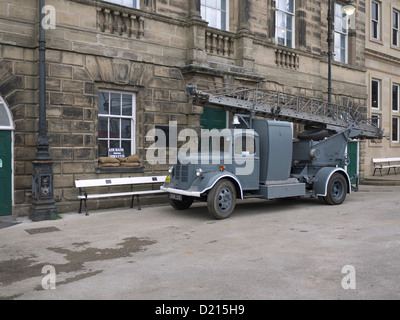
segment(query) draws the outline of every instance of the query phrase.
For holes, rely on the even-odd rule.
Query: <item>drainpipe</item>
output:
[[[327,16],[328,24],[328,36],[327,40],[328,44],[328,102],[331,103],[332,101],[332,54],[333,56],[332,47],[333,40],[332,31],[332,25],[333,21],[332,10],[332,4],[331,0],[329,0],[328,3],[328,18]]]
[[[59,213],[55,205],[54,194],[54,187],[53,183],[54,177],[52,168],[53,164],[49,151],[49,140],[47,134],[46,109],[46,86],[45,63],[46,44],[45,37],[45,30],[41,24],[45,16],[43,9],[45,5],[45,0],[38,0],[39,4],[39,91],[39,133],[36,146],[37,150],[36,155],[33,161],[32,194],[32,199],[29,216],[32,221],[39,221],[51,219]]]

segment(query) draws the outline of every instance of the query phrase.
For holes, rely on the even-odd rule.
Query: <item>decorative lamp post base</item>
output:
[[[55,217],[59,213],[55,205],[54,192],[52,162],[51,160],[41,161],[34,160],[33,163],[32,190],[32,204],[30,208],[29,214],[29,218],[33,221],[49,220]]]

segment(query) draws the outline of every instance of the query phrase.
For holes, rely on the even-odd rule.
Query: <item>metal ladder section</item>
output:
[[[236,113],[245,111],[252,116],[260,116],[298,123],[315,125],[339,132],[347,128],[353,123],[353,129],[360,131],[357,137],[371,139],[381,139],[384,132],[362,113],[352,108],[323,101],[278,91],[256,88],[223,84],[219,87],[215,87],[211,89],[207,88],[211,83],[198,82],[194,84],[187,84],[186,89],[187,95],[191,98],[195,104],[227,110]]]

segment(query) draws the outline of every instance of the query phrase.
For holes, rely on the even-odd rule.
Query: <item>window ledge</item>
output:
[[[396,46],[396,45],[391,44],[391,49],[398,50],[396,51],[400,51],[400,45]]]
[[[372,37],[371,36],[369,40],[371,40],[369,41],[380,45],[383,45],[383,41],[381,39],[377,39]]]
[[[95,169],[95,173],[144,173],[145,167],[146,166],[141,166],[139,167],[96,167]]]

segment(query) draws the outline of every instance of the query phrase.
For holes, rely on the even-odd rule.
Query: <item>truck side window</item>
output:
[[[198,151],[208,152],[213,153],[211,152],[216,152],[231,153],[231,143],[230,138],[228,138],[224,136],[214,136],[216,137],[214,137],[200,138],[199,149]]]
[[[243,156],[247,156],[252,155],[255,153],[255,141],[254,136],[247,136],[243,135],[245,136],[239,136],[235,137],[235,154]]]

